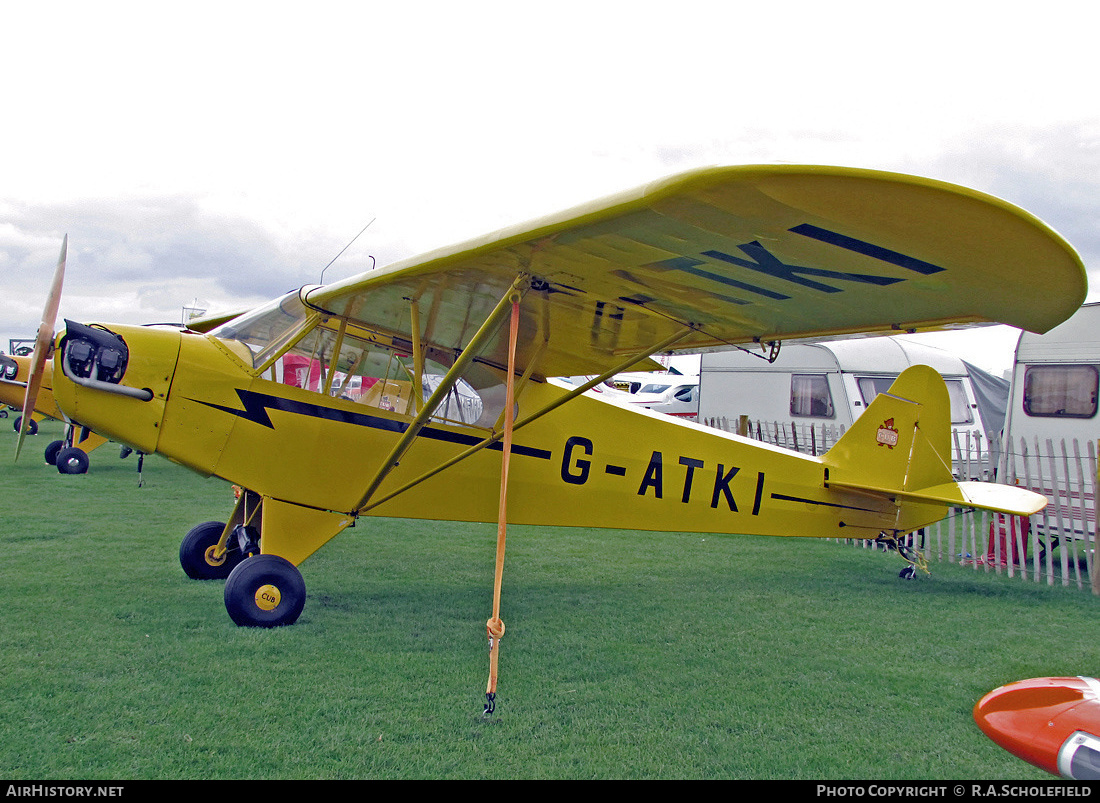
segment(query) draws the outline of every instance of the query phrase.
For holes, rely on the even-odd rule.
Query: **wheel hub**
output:
[[[221,555],[217,555],[217,546],[216,544],[209,547],[205,552],[205,560],[208,565],[216,567],[224,564],[228,555],[228,551],[223,551]]]
[[[266,584],[259,587],[255,594],[255,600],[257,607],[264,611],[269,612],[275,610],[281,602],[281,594],[279,590],[276,586],[270,584]]]

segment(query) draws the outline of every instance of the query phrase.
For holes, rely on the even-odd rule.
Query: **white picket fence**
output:
[[[746,416],[739,419],[730,419],[724,416],[704,419],[701,423],[710,427],[741,434],[754,439],[808,454],[819,455],[827,451],[843,434],[846,428],[842,425],[835,425],[799,423],[782,423],[775,421],[749,421]]]
[[[1007,449],[999,441],[956,430],[952,436],[955,476],[1016,485],[1042,493],[1050,501],[1044,510],[1028,519],[954,507],[945,519],[913,536],[912,548],[918,549],[928,562],[953,562],[1040,583],[1074,586],[1100,594],[1100,582],[1092,583],[1097,517],[1097,444],[1093,441],[1014,440]],[[843,427],[781,425],[775,422],[731,421],[721,418],[704,420],[707,425],[810,454],[821,455],[843,434]],[[851,540],[846,542],[874,548],[874,541]]]

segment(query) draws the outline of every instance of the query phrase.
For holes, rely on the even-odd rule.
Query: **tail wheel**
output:
[[[292,624],[298,619],[304,607],[306,593],[304,581],[298,569],[284,558],[269,554],[262,554],[243,560],[230,574],[226,583],[224,594],[226,608],[232,620],[239,626],[252,627],[274,627]]]
[[[210,521],[197,525],[186,534],[181,543],[179,555],[181,566],[188,577],[201,580],[212,579],[226,579],[232,571],[242,560],[240,551],[232,547],[232,538],[227,545],[227,550],[220,557],[216,553],[216,548],[225,526],[222,522]]]
[[[83,474],[88,471],[89,463],[89,459],[86,453],[77,447],[67,447],[62,449],[56,454],[55,464],[59,472],[63,474]]]

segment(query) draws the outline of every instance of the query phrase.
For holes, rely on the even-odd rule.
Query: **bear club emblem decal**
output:
[[[883,422],[877,430],[877,442],[880,446],[885,445],[891,450],[898,444],[899,438],[899,433],[898,429],[894,427],[894,419],[890,418]]]

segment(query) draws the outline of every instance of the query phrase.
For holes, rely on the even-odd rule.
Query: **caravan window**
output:
[[[865,406],[869,405],[879,393],[886,392],[897,378],[893,376],[881,376],[879,377],[858,377],[857,382],[860,393]]]
[[[1096,366],[1038,366],[1029,368],[1025,371],[1023,406],[1026,414],[1035,417],[1055,417],[1092,418],[1097,411],[1098,372]]]
[[[963,425],[973,423],[974,419],[971,407],[961,380],[946,380],[950,403],[951,421],[953,425]],[[876,395],[887,391],[896,377],[858,377],[857,383],[865,405],[869,405]]]
[[[972,409],[966,395],[962,380],[945,380],[949,395],[951,411],[951,421],[953,425],[971,424],[974,420]]]
[[[790,415],[795,416],[826,418],[833,418],[835,413],[826,375],[793,374],[792,379],[790,401]]]

